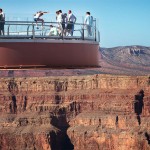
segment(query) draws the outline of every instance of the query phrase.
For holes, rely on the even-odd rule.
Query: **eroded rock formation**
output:
[[[18,150],[22,149],[27,150],[73,150],[71,149],[80,150],[125,150],[129,149],[136,150],[146,150],[150,149],[150,89],[149,76],[128,76],[106,75],[100,74],[98,75],[74,76],[67,76],[55,77],[51,76],[45,77],[1,77],[0,82],[0,149],[5,150]],[[141,98],[140,91],[144,92]],[[141,112],[137,114],[137,110]]]

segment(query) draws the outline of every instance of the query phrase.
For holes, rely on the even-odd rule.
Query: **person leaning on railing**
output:
[[[4,35],[4,29],[5,19],[5,15],[2,9],[0,7],[0,35]]]
[[[40,18],[42,16],[46,13],[50,13],[48,12],[44,12],[40,11],[35,14],[34,15],[34,21],[36,22],[36,26],[38,30],[38,26],[37,22],[40,21],[42,22],[42,27],[43,29],[44,19]]]
[[[68,11],[67,22],[67,32],[71,34],[71,36],[73,36],[74,28],[74,24],[75,24],[77,19],[74,15],[71,10]]]

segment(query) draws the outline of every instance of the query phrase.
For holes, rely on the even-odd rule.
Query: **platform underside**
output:
[[[52,40],[40,39],[36,40],[32,39],[28,39],[15,40],[11,39],[7,40],[6,39],[0,41],[0,68],[26,68],[39,67],[44,68],[42,67],[57,68],[69,68],[67,67],[73,68],[80,67],[78,68],[87,67],[98,67],[99,65],[99,43],[91,41],[69,40]]]

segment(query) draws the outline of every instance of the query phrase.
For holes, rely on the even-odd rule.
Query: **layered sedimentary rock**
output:
[[[124,150],[128,149],[137,150],[146,150],[150,149],[150,93],[150,80],[149,76],[124,76],[112,75],[96,74],[98,75],[74,76],[62,76],[60,77],[56,76],[34,77],[30,76],[22,77],[1,77],[0,80],[0,143],[0,149],[5,150],[18,150],[22,149],[27,150],[50,150],[48,149],[57,150],[92,150],[90,149],[99,150]]]

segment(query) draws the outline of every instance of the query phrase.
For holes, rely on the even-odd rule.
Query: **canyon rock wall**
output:
[[[146,150],[150,149],[150,93],[150,76],[126,76],[112,75],[96,74],[98,75],[69,76],[25,77],[1,77],[0,80],[0,149],[5,150],[18,150],[22,149],[27,150],[73,150],[71,149],[80,150],[125,150],[129,149],[136,150]]]

